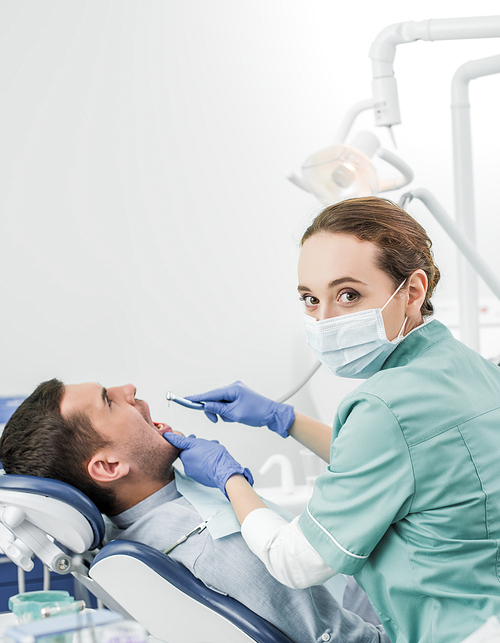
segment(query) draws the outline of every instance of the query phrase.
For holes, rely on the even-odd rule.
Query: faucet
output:
[[[279,464],[281,471],[281,484],[280,489],[282,494],[292,494],[294,491],[294,479],[292,465],[289,459],[285,455],[279,454],[274,454],[268,458],[262,466],[259,472],[262,475],[268,472],[271,467],[275,464]]]

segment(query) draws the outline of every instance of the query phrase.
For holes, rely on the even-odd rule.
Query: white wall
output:
[[[166,406],[165,391],[188,394],[240,379],[269,396],[278,396],[291,387],[314,359],[303,339],[301,311],[295,290],[298,238],[320,205],[284,179],[311,153],[328,145],[345,111],[356,101],[370,97],[369,45],[381,29],[396,21],[499,13],[497,0],[407,3],[393,0],[376,3],[339,3],[329,0],[4,0],[0,5],[0,312],[2,361],[0,395],[29,393],[41,380],[57,376],[69,383],[94,379],[108,386],[132,381],[150,403],[156,419],[168,421],[178,429],[220,439],[256,473],[268,453],[282,449],[296,461],[298,448],[260,429],[212,426],[201,414]],[[450,84],[454,70],[466,60],[498,53],[499,40],[444,43],[416,43],[399,47],[395,68],[399,83],[403,124],[395,128],[399,152],[415,170],[415,186],[426,186],[452,211]],[[499,272],[498,243],[498,104],[500,77],[476,80],[471,87],[478,215],[478,245]],[[307,391],[297,397],[297,407],[330,422],[338,399],[353,385],[320,371]],[[449,241],[419,204],[411,209],[432,235],[444,278],[437,299],[446,309],[456,294],[455,254]],[[372,115],[361,116],[358,127],[372,127]],[[256,478],[260,484],[275,484],[276,474]],[[390,146],[387,133],[376,131],[385,145]],[[490,350],[500,351],[495,332]]]

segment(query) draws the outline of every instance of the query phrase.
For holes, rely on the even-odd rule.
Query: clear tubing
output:
[[[294,388],[290,390],[284,395],[276,399],[276,402],[282,403],[288,400],[305,386],[308,382],[321,366],[321,362],[318,360],[306,375]]]

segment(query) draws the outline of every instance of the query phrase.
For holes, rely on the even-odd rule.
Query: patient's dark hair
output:
[[[102,513],[113,514],[116,501],[114,492],[97,484],[90,476],[86,468],[94,454],[108,443],[96,432],[86,414],[78,413],[66,418],[61,415],[60,405],[64,392],[64,384],[55,378],[40,384],[35,390],[18,408],[7,423],[0,441],[0,460],[6,473],[28,475],[56,479],[72,485],[88,496]]]

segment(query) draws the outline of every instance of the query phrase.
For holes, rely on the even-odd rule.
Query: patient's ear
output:
[[[96,481],[101,482],[112,482],[120,479],[129,473],[130,465],[122,461],[110,454],[102,452],[98,452],[91,459],[87,467],[89,475]]]

